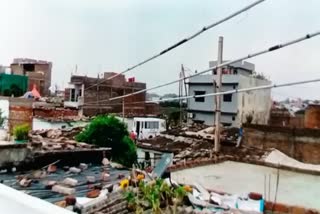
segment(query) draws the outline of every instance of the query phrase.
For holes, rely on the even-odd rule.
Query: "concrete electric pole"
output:
[[[216,95],[216,100],[215,119],[215,139],[214,141],[215,145],[214,150],[215,152],[219,152],[220,148],[220,127],[221,107],[221,97],[219,94],[217,97]],[[220,67],[218,68],[217,69],[217,75],[216,82],[214,78],[213,79],[213,83],[216,88],[216,92],[218,93],[221,91],[222,81],[222,68]],[[223,60],[223,37],[220,36],[219,38],[218,49],[218,54],[217,65],[218,65],[222,64]]]

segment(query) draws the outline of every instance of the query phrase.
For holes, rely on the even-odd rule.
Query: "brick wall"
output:
[[[34,71],[26,72],[23,68],[23,64],[13,63],[10,66],[13,74],[22,75],[27,75],[29,78],[29,89],[32,89],[33,84],[36,84],[39,91],[42,96],[46,96],[50,95],[49,87],[51,86],[51,82],[52,64],[51,62],[44,63],[40,63],[40,64],[36,63],[36,60],[32,60],[34,61],[30,61],[30,64],[34,64]]]
[[[8,121],[9,125],[9,130],[11,134],[12,132],[14,127],[18,125],[25,124],[29,124],[31,128],[32,126],[33,111],[32,108],[32,101],[20,98],[10,98],[9,101],[9,117]]]
[[[255,147],[261,149],[275,148],[279,150],[289,156],[302,162],[316,164],[320,164],[320,131],[312,129],[297,129],[285,127],[276,127],[256,125],[252,125],[244,128],[244,145]]]
[[[78,116],[78,112],[77,110],[67,109],[58,109],[60,108],[55,109],[37,108],[38,109],[33,109],[33,115],[37,117],[44,118],[56,118],[73,117]]]
[[[320,128],[320,105],[309,105],[305,112],[305,127],[308,128]]]
[[[137,82],[130,83],[125,80],[124,76],[120,76],[114,79],[110,80],[100,79],[82,76],[71,76],[71,83],[84,84],[85,87],[84,98],[83,114],[87,116],[93,116],[98,114],[113,113],[122,113],[122,99],[111,101],[107,101],[109,98],[123,95],[138,91],[146,88],[146,84]],[[146,98],[146,93],[141,93],[136,95],[124,98],[124,106],[125,114],[128,115],[133,114],[137,115],[141,115],[145,114],[146,108],[144,102]],[[135,103],[135,102],[143,101],[140,103]],[[105,74],[105,78],[109,77]],[[95,85],[100,82],[103,82],[97,85]],[[105,100],[105,103],[100,101]]]

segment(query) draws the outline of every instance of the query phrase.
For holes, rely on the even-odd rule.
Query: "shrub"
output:
[[[76,136],[76,140],[80,142],[84,142],[97,145],[101,147],[108,147],[112,148],[112,159],[126,166],[132,167],[131,166],[137,160],[136,149],[134,142],[128,137],[129,134],[126,125],[114,116],[101,115],[92,120],[85,130]]]
[[[13,132],[14,135],[16,140],[27,140],[28,138],[28,133],[30,130],[31,129],[29,125],[27,124],[21,124],[23,125],[18,125],[14,127]]]

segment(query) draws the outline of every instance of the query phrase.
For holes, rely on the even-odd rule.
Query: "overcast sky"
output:
[[[71,73],[78,64],[78,73],[96,77],[98,73],[109,71],[118,72],[156,53],[200,29],[204,26],[212,23],[245,6],[254,0],[109,0],[0,0],[0,64],[9,65],[13,58],[22,57],[53,61],[53,82],[60,85],[65,84],[69,81]],[[234,59],[281,42],[287,41],[320,30],[320,0],[265,0],[267,1],[229,21],[207,32],[177,49],[137,69],[128,73],[128,76],[135,76],[137,80],[146,82],[149,87],[178,78],[181,64],[192,70],[202,70],[208,68],[208,61],[217,59],[217,42],[219,36],[224,36],[224,59]],[[320,36],[296,45],[249,60],[256,65],[257,72],[262,72],[276,83],[316,78],[320,78]],[[273,90],[276,98],[299,97],[311,99],[319,99],[320,82],[307,85],[291,87]],[[161,94],[175,91],[179,88],[176,85],[155,91]]]

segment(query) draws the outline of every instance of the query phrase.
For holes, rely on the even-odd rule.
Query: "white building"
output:
[[[271,97],[271,89],[267,89],[263,90],[258,90],[245,93],[239,93],[224,95],[221,98],[221,123],[226,126],[240,126],[240,124],[245,123],[250,114],[253,118],[252,123],[263,124],[267,124],[268,122],[272,102]],[[246,62],[239,62],[223,68],[222,85],[221,91],[227,91],[237,89],[259,86],[272,84],[269,80],[255,74],[255,68],[254,64]],[[208,125],[213,125],[215,112],[216,101],[216,97],[212,96],[207,97],[188,99],[188,117],[197,122],[203,122]],[[201,75],[190,78],[189,83],[189,95],[198,95],[210,93],[215,93],[215,88],[213,85],[213,81],[217,79],[216,71],[214,69],[213,74],[205,75]],[[218,64],[216,60],[209,63],[210,68]]]

